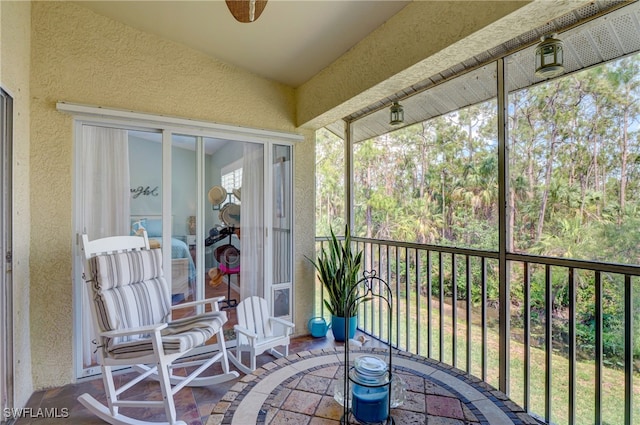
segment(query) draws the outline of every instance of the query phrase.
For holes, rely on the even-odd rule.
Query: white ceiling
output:
[[[82,1],[76,2],[97,13],[136,28],[182,44],[202,52],[224,62],[234,65],[266,78],[294,87],[298,87],[334,61],[407,5],[410,1],[392,0],[269,0],[261,16],[253,23],[239,23],[232,16],[223,0],[195,1]]]

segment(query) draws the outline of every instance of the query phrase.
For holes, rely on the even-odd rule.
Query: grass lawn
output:
[[[467,370],[466,310],[459,308],[457,314],[456,362],[453,361],[453,325],[451,304],[444,303],[444,348],[440,359],[440,315],[438,299],[433,297],[431,320],[431,357],[462,369]],[[421,299],[419,323],[420,348],[417,343],[418,322],[415,293],[409,299],[410,308],[407,312],[407,298],[399,299],[399,306],[393,307],[400,312],[393,317],[401,317],[399,331],[394,323],[393,338],[401,349],[427,356],[428,352],[428,314],[426,298]],[[576,425],[590,425],[595,423],[595,361],[578,361],[576,365]],[[604,425],[624,425],[624,370],[604,368],[602,386],[602,416]],[[552,357],[551,422],[560,425],[569,424],[569,409],[568,399],[569,387],[569,359],[555,352]],[[545,352],[543,348],[530,347],[530,388],[529,411],[544,418],[545,412]],[[510,399],[524,407],[524,355],[526,348],[524,344],[512,339],[510,345]],[[498,352],[499,342],[498,328],[487,327],[487,370],[486,381],[497,388],[499,372]],[[472,311],[471,340],[471,374],[482,378],[482,331],[479,325],[480,315]],[[385,314],[382,321],[377,313],[371,318],[371,304],[361,312],[368,316],[365,327],[360,317],[360,327],[375,335],[379,330],[379,323],[383,324],[382,335],[387,336]],[[634,400],[633,423],[640,424],[640,386],[637,373],[634,377]],[[376,312],[378,307],[374,303],[373,307]]]

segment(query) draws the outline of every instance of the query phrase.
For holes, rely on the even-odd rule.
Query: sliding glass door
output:
[[[262,141],[246,141],[190,131],[175,132],[160,128],[130,128],[122,125],[79,121],[77,135],[76,228],[78,234],[86,232],[91,239],[115,235],[147,233],[152,247],[162,248],[165,276],[171,289],[172,303],[177,304],[200,299],[221,296],[220,308],[227,312],[228,320],[225,326],[228,344],[233,346],[235,338],[233,326],[237,323],[235,309],[238,302],[252,294],[267,298],[278,316],[292,318],[292,247],[291,146]],[[78,246],[75,299],[77,370],[78,377],[100,373],[96,367],[88,298],[81,278],[82,262]],[[189,308],[174,311],[174,319],[189,314]]]

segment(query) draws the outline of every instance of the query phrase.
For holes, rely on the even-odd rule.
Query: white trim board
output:
[[[57,110],[79,117],[85,117],[89,119],[104,119],[112,121],[118,121],[126,123],[147,124],[153,127],[165,129],[182,129],[186,128],[190,129],[192,135],[194,129],[201,131],[205,134],[213,133],[218,137],[225,138],[230,140],[292,143],[304,141],[304,137],[300,134],[253,128],[175,117],[137,112],[133,111],[70,103],[61,101],[56,104]]]

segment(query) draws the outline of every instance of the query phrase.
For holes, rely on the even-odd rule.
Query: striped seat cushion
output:
[[[226,313],[222,312],[213,312],[185,318],[169,322],[168,327],[162,330],[162,341],[164,352],[168,354],[173,353],[183,352],[203,344],[209,339],[226,323],[227,319]],[[112,358],[129,358],[147,355],[153,352],[152,340],[145,336],[135,340],[124,341],[113,339],[108,343],[107,350]]]
[[[98,317],[98,325],[102,331],[107,331],[165,323],[169,319],[171,306],[169,288],[162,271],[162,258],[160,249],[153,249],[101,255],[91,258],[89,264],[92,281],[93,299]],[[126,339],[138,339],[134,336]]]
[[[184,318],[169,322],[171,314],[171,302],[169,288],[162,271],[162,257],[160,248],[96,256],[90,259],[89,264],[92,286],[93,298],[101,332],[168,323],[167,327],[162,330],[162,342],[165,353],[183,352],[203,344],[217,332],[228,320],[225,312],[212,312]],[[104,349],[112,358],[132,358],[153,353],[153,348],[149,333],[106,339]]]

